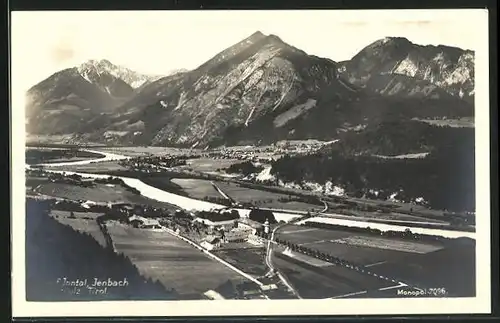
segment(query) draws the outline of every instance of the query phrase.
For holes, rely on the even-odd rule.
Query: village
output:
[[[226,160],[231,160],[250,161],[256,163],[269,163],[285,154],[292,155],[297,155],[310,153],[336,141],[328,142],[324,142],[316,140],[294,141],[285,140],[266,146],[243,146],[225,147],[207,150],[192,149],[181,154],[168,154],[160,156],[141,156],[121,161],[120,165],[124,166],[136,171],[142,171],[148,173],[161,171],[181,166],[188,166],[187,161],[197,159]]]

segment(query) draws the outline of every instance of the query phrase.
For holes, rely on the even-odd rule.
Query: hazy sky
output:
[[[471,25],[472,17],[485,17],[485,11],[458,10],[396,11],[312,11],[192,11],[80,12],[13,12],[11,26],[12,61],[13,73],[22,73],[22,78],[17,76],[18,87],[25,90],[59,70],[77,65],[89,59],[105,59],[143,73],[164,74],[179,68],[193,69],[224,49],[259,30],[265,34],[276,34],[284,41],[311,54],[339,61],[349,59],[365,46],[378,39],[388,36],[402,36],[417,44],[441,44],[460,47],[466,49],[475,49],[478,29]]]

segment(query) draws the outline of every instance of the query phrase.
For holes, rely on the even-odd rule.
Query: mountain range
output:
[[[27,94],[27,132],[34,134],[72,134],[78,139],[121,144],[202,147],[223,145],[268,143],[283,139],[331,139],[346,131],[378,123],[417,118],[452,118],[474,116],[474,52],[447,46],[423,46],[415,44],[404,38],[389,37],[370,44],[348,61],[338,62],[311,55],[286,43],[276,35],[267,35],[257,32],[219,53],[194,70],[178,70],[166,76],[147,76],[113,64],[106,60],[91,60],[79,66],[59,71],[30,89]]]

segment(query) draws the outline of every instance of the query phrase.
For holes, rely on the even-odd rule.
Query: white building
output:
[[[134,215],[130,217],[129,216],[128,221],[129,223],[136,227],[143,228],[161,228],[161,226],[158,220],[154,219],[146,218],[140,216]]]
[[[216,249],[220,247],[220,238],[213,236],[208,236],[199,244],[208,251]]]
[[[249,235],[253,234],[250,230],[246,229],[235,228],[224,234],[224,240],[226,243],[231,242],[243,242],[247,240]]]
[[[238,228],[249,230],[251,231],[251,234],[256,234],[258,230],[262,229],[263,227],[264,226],[260,223],[256,221],[254,221],[248,218],[241,218],[239,219],[238,220]]]
[[[210,228],[212,229],[216,227],[220,227],[226,230],[229,230],[234,227],[234,224],[236,220],[216,221],[215,222],[207,219],[201,218],[198,217],[193,221],[202,223],[206,225]]]

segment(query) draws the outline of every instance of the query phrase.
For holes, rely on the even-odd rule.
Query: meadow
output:
[[[236,284],[243,282],[245,278],[222,264],[207,257],[204,253],[165,231],[138,229],[115,222],[108,222],[107,227],[113,241],[116,252],[125,254],[137,266],[141,274],[154,280],[158,280],[165,286],[173,287],[178,294],[185,295],[200,295],[208,290],[216,288],[229,280]]]

